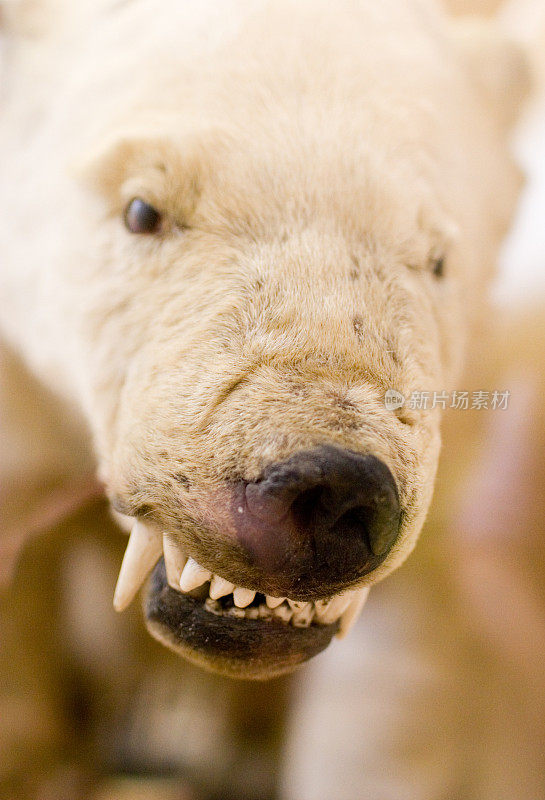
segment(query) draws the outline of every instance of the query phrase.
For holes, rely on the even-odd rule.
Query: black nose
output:
[[[286,461],[269,467],[260,480],[246,485],[245,494],[248,520],[239,529],[239,538],[253,557],[255,565],[276,576],[277,592],[281,587],[284,594],[304,592],[324,595],[345,587],[377,567],[385,558],[397,537],[400,521],[400,505],[395,481],[388,467],[376,457],[356,453],[333,446],[324,446],[314,450],[298,453]]]

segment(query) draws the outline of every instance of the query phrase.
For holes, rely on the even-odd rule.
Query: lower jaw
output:
[[[211,671],[235,678],[262,680],[270,679],[290,672],[326,648],[338,629],[338,622],[328,625],[314,625],[304,628],[297,628],[276,619],[239,619],[225,615],[219,616],[206,609],[203,601],[173,590],[167,582],[164,560],[160,559],[153,571],[144,605],[147,629],[160,642],[192,662]]]

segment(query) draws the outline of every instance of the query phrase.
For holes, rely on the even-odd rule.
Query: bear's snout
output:
[[[301,591],[323,596],[349,585],[377,567],[386,557],[397,537],[400,523],[400,505],[396,483],[388,467],[375,456],[359,454],[339,447],[329,445],[297,453],[283,462],[270,465],[259,480],[245,484],[236,492],[233,513],[238,540],[259,572],[270,576],[283,593],[290,595]]]
[[[164,549],[164,557],[155,565],[144,606],[149,630],[160,641],[194,661],[234,675],[255,678],[283,674],[326,647],[334,634],[345,635],[359,614],[369,590],[360,580],[385,560],[398,536],[402,513],[396,482],[390,469],[374,454],[353,452],[338,445],[328,444],[297,451],[287,458],[268,465],[257,479],[226,484],[221,492],[211,491],[196,517],[196,534],[190,543],[194,555],[187,559],[179,547],[139,522],[133,532],[120,575],[120,594],[135,591],[130,564],[146,558],[146,572]]]

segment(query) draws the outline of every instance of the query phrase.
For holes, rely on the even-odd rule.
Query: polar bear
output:
[[[440,407],[428,408],[409,399],[452,389],[462,363],[465,340],[479,317],[486,288],[522,182],[508,149],[508,134],[527,88],[523,55],[489,28],[454,26],[427,0],[343,0],[333,6],[323,0],[207,0],[203,3],[24,1],[6,8],[1,117],[0,329],[5,340],[91,434],[98,473],[115,512],[133,528],[114,597],[118,610],[127,607],[151,571],[144,607],[148,628],[161,642],[202,666],[237,677],[268,678],[291,670],[349,629],[372,585],[399,566],[414,547],[431,500],[440,446]],[[395,409],[384,401],[389,391],[406,400]]]

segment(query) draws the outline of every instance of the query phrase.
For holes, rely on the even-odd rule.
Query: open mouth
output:
[[[193,662],[217,672],[243,678],[270,678],[292,670],[327,647],[334,635],[341,636],[346,634],[359,614],[368,594],[368,588],[350,590],[328,597],[306,602],[262,594],[257,590],[237,586],[220,576],[215,575],[184,554],[169,538],[137,521],[133,527],[121,568],[114,598],[114,606],[119,612],[128,606],[152,570],[144,606],[148,629],[155,638]]]

